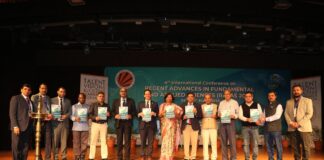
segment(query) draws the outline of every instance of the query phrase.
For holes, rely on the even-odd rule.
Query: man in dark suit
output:
[[[46,95],[47,93],[47,85],[43,83],[39,85],[39,93],[36,94],[31,96],[31,100],[36,109],[38,105],[39,105],[40,97],[42,97],[43,107],[41,111],[41,113],[45,113],[49,115],[42,121],[42,139],[44,136],[45,148],[45,158],[46,160],[50,160],[51,158],[52,131],[52,126],[51,121],[52,117],[51,112],[51,104],[50,106],[51,101],[50,97]],[[42,158],[42,155],[39,156]],[[34,111],[36,112],[38,110]]]
[[[65,88],[60,86],[57,92],[58,96],[51,99],[51,108],[53,108],[53,105],[58,105],[61,109],[61,114],[60,118],[56,118],[52,121],[52,125],[54,133],[53,137],[53,141],[54,159],[58,160],[58,152],[59,144],[61,144],[61,154],[62,160],[66,160],[67,158],[67,142],[69,131],[69,122],[70,124],[69,118],[71,114],[71,102],[69,99],[65,98],[66,92]]]
[[[159,110],[158,104],[155,102],[151,100],[151,90],[147,89],[145,90],[144,91],[144,95],[145,101],[141,101],[138,105],[139,128],[140,132],[141,142],[141,155],[143,160],[144,160],[145,156],[147,156],[147,160],[151,160],[152,158],[153,142],[154,136],[157,130],[157,117]],[[151,110],[150,115],[150,119],[148,119],[145,115],[145,111],[142,110]],[[148,146],[146,147],[146,146],[147,141],[148,142]],[[146,148],[146,152],[145,149],[145,147]]]
[[[112,113],[115,118],[115,123],[117,138],[118,156],[118,160],[122,160],[123,158],[123,138],[124,136],[125,146],[125,159],[128,160],[130,159],[130,143],[132,131],[132,118],[136,116],[137,114],[135,103],[133,99],[127,97],[127,89],[125,88],[120,88],[120,98],[114,100],[113,103],[112,109]],[[129,109],[126,116],[125,117],[120,114],[119,111],[121,107],[125,107]]]
[[[194,101],[195,96],[193,92],[188,92],[186,95],[187,102],[179,106],[183,109],[184,113],[182,116],[182,120],[181,129],[183,133],[184,141],[184,152],[185,156],[184,159],[189,159],[193,160],[196,159],[197,144],[198,138],[198,134],[200,129],[200,125],[199,121],[202,117],[202,112],[201,105],[195,102]],[[190,141],[192,146],[191,154],[190,156],[189,151]],[[192,118],[189,117],[193,114],[190,113],[194,113]]]
[[[28,154],[29,138],[31,137],[32,129],[33,125],[32,124],[31,113],[34,112],[34,107],[32,102],[31,102],[29,97],[31,93],[31,86],[28,84],[23,84],[21,88],[21,94],[12,97],[10,103],[9,113],[12,133],[12,149],[13,159],[16,160],[27,160]]]

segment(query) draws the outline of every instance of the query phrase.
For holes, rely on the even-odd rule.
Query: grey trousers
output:
[[[237,155],[236,148],[236,139],[235,135],[236,135],[235,121],[233,120],[232,119],[231,123],[221,123],[220,126],[221,143],[222,155],[222,159],[224,160],[228,160],[228,143],[229,141],[230,149],[230,160],[236,160]]]
[[[62,159],[66,159],[67,157],[67,141],[69,133],[69,130],[67,126],[62,122],[55,122],[53,125],[53,129],[54,133],[53,138],[53,143],[54,159],[57,160],[60,158],[58,156],[59,144],[61,148],[61,155]]]
[[[85,157],[86,152],[87,148],[88,138],[89,132],[87,131],[73,131],[73,148],[74,156],[79,157]]]
[[[294,132],[289,132],[288,131],[291,142],[291,145],[294,151],[294,159],[296,160],[300,160],[302,157],[302,160],[308,160],[310,156],[310,147],[312,139],[311,132],[306,132],[292,131]],[[302,152],[301,154],[300,144],[302,147]]]

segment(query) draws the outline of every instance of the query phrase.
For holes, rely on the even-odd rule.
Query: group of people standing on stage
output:
[[[172,93],[165,94],[163,103],[159,105],[151,99],[152,93],[149,89],[144,90],[144,100],[135,105],[135,101],[127,96],[127,88],[120,88],[119,93],[120,97],[112,102],[111,106],[105,103],[104,92],[98,92],[96,102],[90,105],[86,105],[86,96],[83,92],[78,95],[78,103],[71,105],[71,101],[65,97],[66,89],[60,86],[57,91],[57,97],[49,98],[46,84],[41,84],[38,93],[29,98],[31,91],[31,85],[24,84],[21,89],[21,94],[12,97],[10,104],[10,116],[12,135],[12,153],[15,160],[27,159],[28,149],[28,141],[33,131],[31,113],[36,111],[41,98],[43,103],[42,113],[49,113],[42,123],[42,127],[45,143],[45,159],[51,159],[51,150],[55,160],[59,159],[59,146],[61,150],[61,159],[67,159],[67,143],[69,132],[69,120],[73,121],[72,133],[73,137],[73,151],[76,160],[85,160],[89,134],[90,131],[90,147],[89,160],[95,159],[96,145],[99,137],[101,144],[101,159],[108,159],[108,150],[106,142],[109,117],[115,119],[115,125],[117,138],[118,160],[130,160],[130,143],[132,131],[132,119],[139,118],[139,130],[141,142],[141,159],[152,159],[153,141],[157,131],[157,119],[161,121],[161,160],[172,160],[179,144],[181,134],[183,135],[184,159],[192,160],[196,159],[198,136],[201,132],[203,143],[203,156],[205,160],[217,160],[217,129],[220,128],[222,159],[236,160],[236,132],[235,123],[237,119],[241,120],[245,159],[250,159],[250,142],[252,142],[252,159],[256,160],[258,155],[258,147],[259,127],[264,126],[266,144],[269,160],[274,160],[274,144],[277,151],[277,159],[282,160],[281,130],[282,132],[281,119],[283,112],[288,126],[288,133],[290,137],[295,159],[309,159],[312,125],[310,120],[313,114],[312,100],[302,96],[303,90],[299,84],[292,87],[293,98],[287,101],[285,108],[276,100],[277,94],[273,91],[268,92],[268,103],[263,107],[258,103],[254,101],[252,92],[245,92],[244,101],[240,106],[232,97],[232,93],[229,89],[224,91],[224,99],[219,104],[213,103],[213,95],[207,92],[204,96],[204,103],[200,104],[195,101],[195,94],[191,92],[186,93],[186,102],[180,105],[174,104],[174,97]],[[92,121],[91,128],[89,132],[88,118]],[[212,151],[209,155],[209,143],[211,144]],[[217,125],[216,119],[220,119],[220,126]],[[300,144],[304,152],[301,153]]]

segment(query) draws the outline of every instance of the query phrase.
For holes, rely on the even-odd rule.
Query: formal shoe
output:
[[[103,158],[102,160],[107,160],[107,158]]]

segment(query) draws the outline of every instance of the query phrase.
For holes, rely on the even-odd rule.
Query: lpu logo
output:
[[[131,88],[135,82],[135,77],[133,73],[131,71],[127,70],[122,70],[118,72],[115,77],[115,82],[118,87],[121,88],[123,87],[129,89],[127,88]]]

